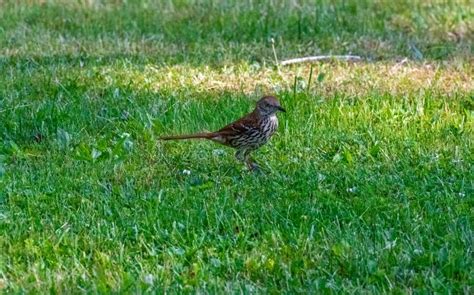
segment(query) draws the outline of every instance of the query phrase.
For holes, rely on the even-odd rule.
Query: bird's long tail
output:
[[[211,132],[204,132],[206,133],[187,134],[183,135],[167,136],[163,136],[158,139],[162,140],[173,140],[192,139],[210,139],[216,136],[215,135],[215,134]]]

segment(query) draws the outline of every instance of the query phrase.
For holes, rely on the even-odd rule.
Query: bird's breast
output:
[[[265,133],[267,133],[269,137],[270,136],[274,133],[278,126],[278,119],[276,115],[274,114],[267,119],[268,120],[267,124],[264,124],[266,128]]]
[[[260,137],[259,144],[263,144],[268,141],[268,140],[273,134],[277,128],[278,126],[278,121],[277,116],[273,115],[271,116],[263,119],[261,123],[260,130]]]

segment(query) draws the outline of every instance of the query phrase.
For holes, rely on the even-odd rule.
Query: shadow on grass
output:
[[[472,34],[462,6],[449,2],[441,4],[407,1],[321,1],[315,4],[311,1],[298,3],[283,1],[234,3],[234,5],[204,1],[198,3],[141,1],[136,3],[78,4],[53,2],[41,5],[5,5],[3,19],[4,36],[0,38],[1,50],[9,61],[22,62],[34,58],[40,64],[54,65],[58,62],[73,63],[94,61],[100,64],[126,59],[135,63],[147,63],[151,62],[171,64],[186,63],[194,65],[219,65],[238,62],[270,62],[274,59],[270,40],[274,38],[278,56],[283,59],[305,55],[326,54],[358,54],[370,60],[381,60],[405,58],[424,61],[460,59],[469,60]]]

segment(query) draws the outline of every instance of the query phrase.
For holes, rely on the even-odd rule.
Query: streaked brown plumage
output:
[[[238,160],[245,162],[248,168],[252,170],[258,168],[258,165],[252,161],[249,157],[250,152],[254,151],[266,143],[278,127],[278,120],[275,114],[279,111],[286,111],[281,106],[278,100],[273,96],[265,96],[258,101],[254,110],[250,113],[236,121],[214,132],[210,132],[172,136],[164,136],[159,138],[163,140],[198,139],[208,139],[221,144],[237,149],[236,156]]]

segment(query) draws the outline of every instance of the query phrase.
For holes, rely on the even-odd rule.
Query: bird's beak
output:
[[[283,107],[279,106],[278,105],[278,110],[282,112],[286,112],[286,111]]]

